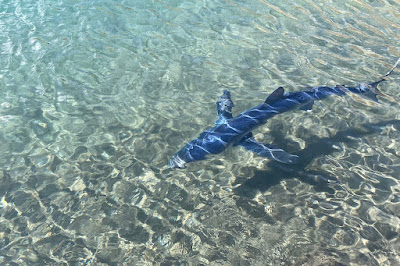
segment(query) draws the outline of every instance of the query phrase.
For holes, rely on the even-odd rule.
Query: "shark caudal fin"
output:
[[[400,58],[398,58],[398,59],[391,69],[383,76],[383,78],[389,76],[394,70],[400,62]]]
[[[376,102],[378,102],[377,95],[388,98],[392,98],[390,97],[389,97],[378,89],[378,86],[381,82],[386,81],[386,77],[388,77],[394,70],[400,62],[400,57],[392,67],[385,75],[381,76],[381,79],[375,82],[370,83],[368,84],[362,83],[353,88],[359,92],[363,93],[363,97],[364,96]]]
[[[232,109],[235,105],[231,99],[231,95],[229,90],[224,90],[222,95],[220,97],[216,104],[217,104],[217,110],[218,118],[215,123],[215,124],[219,125],[225,123],[225,121],[232,118]]]

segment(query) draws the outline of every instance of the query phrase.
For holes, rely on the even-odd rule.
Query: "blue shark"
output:
[[[273,145],[260,143],[255,140],[252,131],[258,127],[266,123],[271,118],[279,114],[297,109],[306,110],[311,110],[315,101],[324,99],[332,95],[343,96],[349,93],[361,94],[372,100],[377,101],[377,95],[383,95],[377,88],[378,84],[384,81],[387,76],[391,74],[400,61],[400,57],[391,70],[378,81],[370,83],[362,83],[353,87],[342,85],[337,85],[333,87],[325,86],[307,88],[301,91],[285,92],[284,87],[279,87],[268,96],[264,102],[233,117],[232,112],[234,105],[229,90],[224,90],[222,95],[217,102],[217,110],[218,118],[215,123],[215,126],[204,131],[195,139],[188,143],[172,157],[168,164],[168,168],[184,168],[187,163],[206,159],[208,156],[218,154],[230,147],[235,146],[240,146],[260,156],[272,159],[285,164],[294,164],[298,161],[298,156],[287,152]]]

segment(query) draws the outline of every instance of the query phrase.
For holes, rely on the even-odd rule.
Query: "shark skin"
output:
[[[189,142],[179,151],[172,157],[168,164],[168,168],[185,168],[186,163],[207,159],[208,156],[217,154],[232,146],[240,145],[246,149],[261,156],[269,158],[285,164],[292,164],[296,163],[298,159],[297,155],[290,154],[279,148],[272,145],[264,144],[258,142],[254,139],[251,131],[264,124],[271,118],[279,114],[297,109],[306,110],[311,110],[315,100],[321,100],[332,95],[343,96],[349,93],[361,94],[366,97],[372,100],[377,101],[376,95],[381,95],[377,87],[394,69],[400,61],[400,58],[394,66],[381,80],[367,84],[362,83],[354,87],[349,87],[342,85],[338,85],[334,87],[325,86],[308,88],[303,91],[287,92],[281,86],[277,89],[262,103],[250,109],[243,112],[235,117],[232,116],[232,108],[234,105],[229,91],[225,89],[217,104],[217,108],[218,118],[214,127],[208,129],[201,133],[199,137]]]

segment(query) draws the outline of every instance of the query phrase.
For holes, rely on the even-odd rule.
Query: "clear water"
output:
[[[282,114],[255,132],[256,138],[267,143],[273,143],[301,157],[299,164],[288,167],[255,156],[237,147],[206,161],[189,164],[187,169],[175,171],[165,168],[169,158],[187,142],[212,125],[216,117],[215,103],[223,89],[230,89],[236,105],[235,114],[260,103],[279,85],[291,91],[317,85],[354,84],[374,81],[387,72],[400,55],[400,2],[396,0],[364,1],[271,1],[267,0],[173,1],[67,1],[14,0],[0,2],[0,264],[5,265],[360,265],[398,265],[400,258],[400,142],[399,69],[395,71],[380,88],[387,96],[378,104],[355,97],[333,98],[316,104],[313,111]]]

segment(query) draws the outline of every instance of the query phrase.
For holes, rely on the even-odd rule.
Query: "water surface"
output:
[[[399,70],[395,71],[380,88],[389,98],[381,98],[379,104],[356,97],[333,98],[316,103],[312,112],[298,112],[279,115],[254,133],[258,140],[275,144],[301,157],[300,162],[293,166],[282,165],[253,155],[237,147],[209,160],[190,164],[187,169],[175,171],[165,168],[169,158],[187,142],[212,125],[216,118],[215,102],[224,89],[230,89],[236,105],[235,114],[260,103],[279,85],[291,92],[309,86],[373,82],[387,72],[400,55],[400,1],[273,1],[265,0],[237,1],[91,1],[67,0],[63,1],[2,1],[0,8],[0,244],[0,263],[6,265],[356,265],[396,265],[400,259],[400,153]]]

